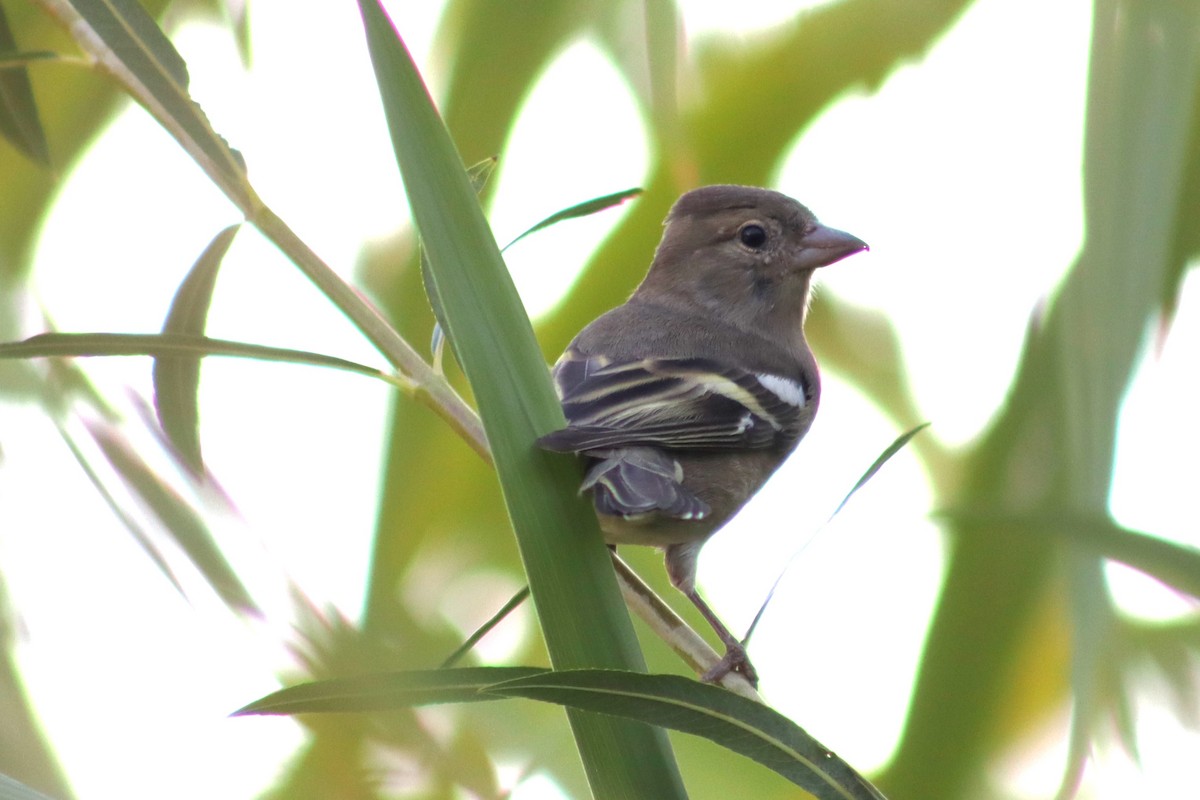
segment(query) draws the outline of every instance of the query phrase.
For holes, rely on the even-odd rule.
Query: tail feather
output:
[[[660,450],[652,448],[623,448],[612,450],[587,453],[597,460],[588,471],[580,490],[592,489],[596,510],[602,514],[630,517],[656,512],[668,517],[687,520],[702,519],[711,512],[709,505],[681,485],[683,474],[678,462]]]

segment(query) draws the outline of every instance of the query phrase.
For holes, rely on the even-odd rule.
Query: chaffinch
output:
[[[742,644],[730,633],[695,590],[697,557],[701,546],[745,504],[792,451],[810,427],[819,403],[820,387],[816,362],[802,332],[813,271],[869,247],[852,235],[821,225],[806,207],[777,191],[719,184],[685,193],[668,213],[664,233],[646,277],[626,303],[602,315],[582,330],[557,362],[553,375],[569,426],[539,439],[545,449],[583,454],[588,468],[580,491],[591,491],[602,531],[610,544],[637,544],[663,547],[670,581],[696,605],[726,646],[725,657],[702,678],[713,682],[735,669],[756,684],[757,677]]]

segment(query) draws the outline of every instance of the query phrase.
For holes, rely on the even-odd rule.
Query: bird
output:
[[[715,684],[732,670],[757,685],[757,674],[742,644],[717,617],[695,588],[700,547],[740,510],[796,447],[811,426],[820,398],[819,370],[803,331],[814,270],[870,248],[859,238],[821,224],[808,208],[779,191],[739,185],[708,185],[684,193],[667,213],[664,232],[645,277],[626,302],[590,322],[570,343],[552,370],[567,425],[537,439],[541,449],[580,454],[586,462],[580,492],[590,492],[604,537],[608,545],[639,544],[662,548],[670,582],[696,606],[726,648],[725,655],[700,678]]]

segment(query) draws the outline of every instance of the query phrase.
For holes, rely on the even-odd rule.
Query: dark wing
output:
[[[651,358],[634,361],[614,361],[602,356],[585,357],[569,349],[555,366],[555,379],[569,427],[540,438],[539,445],[550,450],[572,452],[626,446],[654,446],[671,449],[763,448],[794,443],[806,429],[812,415],[811,387],[789,378],[735,368],[702,358]]]
[[[629,518],[656,512],[671,518],[689,520],[703,519],[711,513],[711,507],[682,485],[682,470],[678,463],[663,450],[643,447],[605,451],[605,456],[596,458],[589,469],[581,486],[581,491],[592,490],[596,510],[603,515],[617,515]]]

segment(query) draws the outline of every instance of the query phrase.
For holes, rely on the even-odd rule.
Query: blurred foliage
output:
[[[965,451],[949,452],[925,435],[914,441],[943,510],[950,557],[902,739],[879,784],[892,800],[995,797],[987,772],[998,756],[1070,702],[1073,724],[1063,794],[1069,794],[1091,745],[1111,721],[1130,740],[1138,685],[1148,664],[1172,688],[1184,719],[1196,717],[1196,624],[1152,628],[1117,616],[1100,568],[1106,558],[1119,559],[1193,595],[1200,575],[1194,550],[1159,551],[1160,541],[1116,528],[1106,513],[1117,413],[1148,325],[1170,325],[1183,273],[1200,248],[1200,4],[1163,0],[1096,0],[1086,127],[1084,248],[1057,294],[1032,316],[1018,373],[993,427]],[[445,69],[442,111],[466,163],[501,153],[518,109],[537,77],[564,47],[583,36],[601,43],[625,77],[649,126],[651,165],[644,195],[592,258],[569,298],[537,330],[549,360],[586,321],[622,300],[641,276],[670,202],[698,182],[766,184],[796,137],[835,99],[850,90],[871,91],[907,61],[921,57],[970,5],[966,0],[845,0],[829,3],[746,41],[685,42],[671,2],[620,0],[450,0],[436,42]],[[361,627],[310,613],[301,644],[308,679],[381,669],[434,667],[458,644],[459,634],[404,602],[415,585],[437,607],[450,589],[427,578],[422,564],[452,559],[462,571],[485,570],[521,580],[521,564],[493,470],[424,406],[399,400],[391,420],[372,564]],[[508,702],[453,709],[436,722],[415,712],[304,718],[312,735],[268,795],[281,798],[381,798],[393,795],[380,773],[388,752],[419,766],[413,797],[500,796],[495,763],[547,770],[575,797],[587,792],[563,714],[541,704]],[[16,338],[22,283],[32,270],[32,243],[62,176],[111,117],[119,97],[111,82],[74,61],[77,48],[41,5],[1,0],[0,60],[22,53],[61,53],[62,60],[1,61],[4,111],[28,118],[24,81],[30,86],[40,120],[0,149],[0,339]],[[858,387],[903,430],[924,421],[908,389],[899,344],[886,317],[847,306],[825,292],[810,317],[809,336],[822,363]],[[0,772],[57,798],[70,795],[14,669],[8,609],[1,604]],[[372,288],[407,341],[426,342],[432,325],[412,239],[402,237],[363,256]],[[742,758],[715,757],[711,744],[672,735],[683,776],[694,797],[795,797],[792,784]],[[60,376],[24,365],[0,367],[0,393],[34,393],[54,412],[64,391]],[[678,663],[658,641],[643,641],[651,671],[680,672]],[[546,665],[545,652],[535,642],[516,663]],[[222,3],[184,3],[179,12],[223,10]],[[244,55],[249,53],[242,16],[236,19]],[[159,17],[167,3],[142,1]]]

